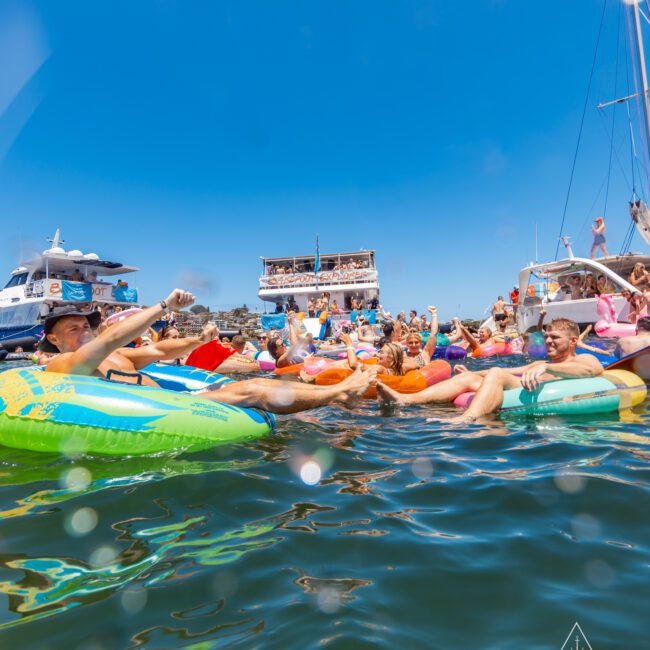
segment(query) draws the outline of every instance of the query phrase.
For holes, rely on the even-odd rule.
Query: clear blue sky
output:
[[[44,249],[57,226],[70,246],[142,267],[138,280],[143,302],[153,302],[174,286],[187,285],[208,305],[261,304],[256,295],[260,257],[312,253],[319,232],[322,252],[377,248],[383,304],[393,311],[437,303],[443,317],[480,315],[487,304],[513,287],[519,269],[534,257],[534,229],[539,226],[539,258],[553,258],[602,7],[603,0],[529,2],[525,0],[336,1],[126,2],[11,2],[0,3],[0,202],[2,225],[0,272],[8,277],[22,248]],[[619,0],[610,0],[565,231],[576,239],[575,252],[585,254],[590,246],[589,221],[603,213],[611,112],[597,116],[596,103],[626,94],[624,58],[620,62],[618,89],[614,87]],[[628,224],[629,170],[624,109],[619,109],[615,140],[628,178],[614,165],[606,214],[611,250],[619,251]],[[633,249],[645,249],[637,234]]]

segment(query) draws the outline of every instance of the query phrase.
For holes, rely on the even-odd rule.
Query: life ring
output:
[[[500,413],[514,416],[577,415],[584,415],[624,410],[642,404],[646,397],[647,390],[644,380],[628,370],[607,370],[597,377],[574,379],[567,379],[545,382],[536,391],[528,391],[522,388],[505,390]],[[455,405],[462,408],[468,407],[476,393],[467,392],[458,396],[454,401]]]
[[[526,292],[527,296],[531,297],[535,297],[537,292],[536,293],[536,289],[534,285],[528,285]]]
[[[419,392],[431,385],[450,378],[451,374],[451,366],[445,360],[434,360],[418,370],[412,370],[401,376],[378,374],[377,379],[383,383],[401,393],[412,393]],[[316,385],[331,385],[339,383],[351,375],[352,370],[341,368],[333,368],[324,371],[317,375],[315,381]],[[367,399],[376,399],[377,392],[375,387],[370,387],[362,396]]]
[[[273,427],[275,420],[273,416],[262,411],[220,404],[191,395],[153,387],[121,384],[94,377],[47,372],[34,368],[17,368],[0,374],[0,403],[4,404],[0,416],[0,445],[43,452],[63,452],[73,450],[80,453],[119,455],[149,454],[181,449],[197,450],[266,435]],[[170,365],[169,372],[188,372]],[[202,371],[191,370],[193,376]]]

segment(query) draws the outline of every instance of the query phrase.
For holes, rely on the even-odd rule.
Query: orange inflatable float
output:
[[[451,365],[445,360],[435,360],[418,370],[412,370],[401,376],[378,374],[377,379],[389,387],[401,393],[414,393],[451,377]],[[316,385],[331,385],[339,383],[351,375],[352,370],[340,368],[333,368],[324,371],[317,375],[315,381]],[[370,387],[366,392],[363,397],[367,399],[377,399],[376,387]]]

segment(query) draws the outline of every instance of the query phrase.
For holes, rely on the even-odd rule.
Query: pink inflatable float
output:
[[[594,328],[597,335],[601,337],[616,338],[631,336],[636,334],[636,325],[629,323],[618,323],[616,313],[611,295],[601,295],[598,299],[597,311],[602,318],[595,323]]]
[[[142,311],[142,308],[133,308],[117,312],[106,318],[105,323],[108,327],[122,321]]]

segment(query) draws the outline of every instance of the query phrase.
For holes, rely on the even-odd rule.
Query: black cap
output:
[[[56,323],[62,318],[66,317],[79,316],[86,317],[92,329],[96,329],[100,324],[102,319],[100,311],[95,311],[87,312],[78,310],[75,306],[69,305],[55,308],[45,320],[44,325],[44,334],[42,339],[38,345],[38,350],[43,352],[54,353],[60,353],[59,349],[47,339],[47,335],[51,332]]]

